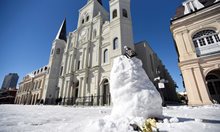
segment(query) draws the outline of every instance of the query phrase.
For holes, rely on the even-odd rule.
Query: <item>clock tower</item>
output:
[[[110,7],[110,39],[113,51],[112,52],[113,54],[112,58],[113,58],[120,55],[124,53],[124,46],[127,46],[134,50],[133,34],[132,27],[132,21],[130,9],[130,0],[111,0],[109,1]],[[115,48],[114,46],[116,42],[116,39],[118,44],[118,49],[114,50]]]

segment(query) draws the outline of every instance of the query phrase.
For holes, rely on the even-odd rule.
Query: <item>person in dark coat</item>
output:
[[[136,51],[134,51],[130,48],[126,46],[124,46],[125,51],[124,55],[129,59],[136,56],[138,55],[134,52]]]

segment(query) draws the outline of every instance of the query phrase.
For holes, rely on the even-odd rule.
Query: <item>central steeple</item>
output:
[[[62,40],[67,41],[66,34],[66,17],[63,21],[61,26],[57,34],[56,39],[58,39]]]
[[[97,0],[101,5],[104,5],[102,4],[102,0]],[[92,1],[92,0],[88,0],[88,3],[89,1]],[[94,1],[94,0],[93,0]]]

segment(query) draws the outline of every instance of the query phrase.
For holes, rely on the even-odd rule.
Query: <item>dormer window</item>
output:
[[[197,55],[199,56],[212,53],[220,51],[220,41],[219,36],[217,32],[213,30],[203,30],[195,34],[192,38],[194,45],[195,46]]]
[[[202,5],[198,0],[186,0],[183,4],[183,5],[185,8],[184,15],[188,14],[189,13],[193,12],[200,9],[204,7],[203,3]]]

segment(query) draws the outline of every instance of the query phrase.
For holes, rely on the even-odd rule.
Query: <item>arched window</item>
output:
[[[89,16],[86,17],[86,22],[90,21],[89,20]]]
[[[193,40],[195,47],[206,46],[204,45],[212,44],[216,42],[220,42],[219,36],[218,35],[215,31],[211,30],[204,30],[202,31],[201,31],[197,33],[193,36]]]
[[[123,17],[124,17],[128,18],[128,14],[126,9],[123,9],[122,12],[123,13]]]
[[[104,58],[103,62],[106,63],[108,62],[108,49],[105,49],[104,52]]]
[[[195,34],[192,38],[194,45],[196,49],[196,51],[198,55],[205,54],[213,52],[217,52],[215,51],[220,50],[220,46],[219,48],[218,43],[220,43],[220,40],[217,32],[216,34],[216,31],[212,30],[204,30],[202,31],[201,31]]]
[[[84,18],[82,21],[82,24],[84,24]]]
[[[113,41],[113,48],[114,50],[118,48],[118,42],[119,44],[117,36]]]
[[[113,19],[117,17],[117,10],[116,9],[114,10],[112,16],[113,14]]]
[[[57,49],[56,50],[56,54],[60,54],[60,48],[59,48]]]

